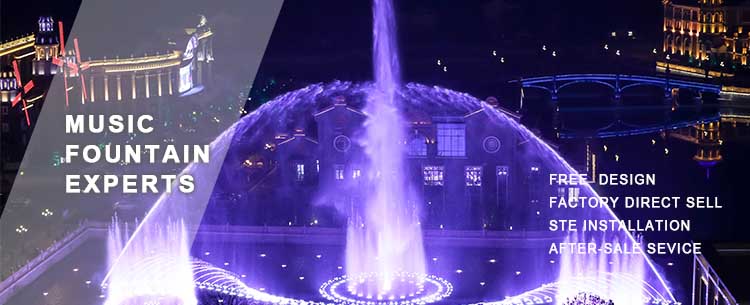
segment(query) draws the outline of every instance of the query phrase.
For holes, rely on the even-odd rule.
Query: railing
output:
[[[699,266],[702,271],[707,275],[708,280],[712,282],[725,300],[727,304],[732,305],[738,304],[736,300],[724,283],[705,257],[702,254],[694,255],[694,259]]]
[[[35,257],[29,260],[19,269],[12,272],[9,277],[5,278],[0,283],[0,294],[4,294],[8,288],[9,288],[20,279],[27,275],[37,267],[44,263],[48,259],[54,255],[57,251],[65,247],[78,237],[85,232],[88,227],[88,222],[84,220],[76,229],[65,235],[62,239],[55,242],[49,247],[41,252]]]

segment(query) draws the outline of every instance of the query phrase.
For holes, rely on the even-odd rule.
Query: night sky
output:
[[[507,0],[454,1],[450,0],[412,0],[396,2],[400,44],[406,79],[434,82],[434,61],[441,57],[455,74],[438,76],[444,81],[486,78],[493,74],[501,78],[514,78],[521,74],[539,74],[549,71],[539,70],[538,52],[544,44],[557,51],[561,59],[568,63],[578,63],[582,70],[591,63],[591,51],[600,50],[612,31],[636,33],[639,49],[645,52],[660,45],[662,6],[659,0],[617,1]],[[261,75],[291,75],[293,70],[296,77],[310,81],[323,81],[335,78],[360,80],[370,78],[371,16],[371,1],[359,0],[314,1],[290,0],[285,1],[265,57]],[[64,21],[68,31],[81,1],[33,0],[29,1],[1,1],[0,6],[0,37],[3,41],[35,30],[37,16],[51,15]],[[488,55],[495,49],[507,59],[510,67],[499,67]],[[113,25],[102,25],[104,29],[128,28],[127,17],[123,21],[113,20]],[[211,7],[205,11],[218,10]]]

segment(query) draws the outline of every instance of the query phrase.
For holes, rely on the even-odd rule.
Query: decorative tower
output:
[[[34,76],[45,75],[53,75],[57,73],[58,67],[52,63],[52,59],[57,57],[59,53],[59,39],[56,34],[54,28],[54,21],[52,17],[46,16],[38,18],[38,31],[35,40],[35,57],[32,63],[32,72]]]

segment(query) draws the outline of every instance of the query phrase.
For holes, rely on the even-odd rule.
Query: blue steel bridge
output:
[[[558,137],[562,139],[577,138],[605,138],[655,133],[672,130],[676,131],[701,124],[720,121],[721,117],[719,113],[686,119],[672,119],[671,114],[676,103],[674,99],[679,92],[687,92],[701,100],[708,96],[717,97],[725,93],[725,86],[690,80],[677,79],[666,76],[652,76],[617,74],[565,74],[524,78],[511,82],[520,84],[522,89],[521,98],[521,108],[524,107],[526,91],[536,90],[547,96],[555,109],[554,118]],[[629,109],[634,110],[665,109],[665,120],[661,123],[644,125],[627,123],[618,118],[614,119],[611,123],[598,129],[583,131],[574,131],[560,128],[559,112],[594,111],[601,110],[616,111]],[[605,107],[561,108],[559,103],[560,95],[563,90],[573,91],[572,86],[577,84],[593,84],[606,89],[614,105],[609,104]],[[664,93],[661,97],[662,103],[658,105],[623,105],[623,95],[635,88],[648,87],[655,88]]]

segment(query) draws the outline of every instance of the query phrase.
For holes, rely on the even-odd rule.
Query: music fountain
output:
[[[334,82],[313,85],[284,94],[244,117],[212,142],[213,153],[226,152],[225,163],[212,166],[192,165],[185,169],[197,177],[212,176],[203,172],[221,168],[216,185],[197,185],[197,195],[163,194],[148,214],[132,231],[116,222],[111,226],[109,243],[110,267],[102,284],[108,305],[162,304],[167,305],[224,304],[325,304],[400,305],[438,303],[461,304],[560,304],[582,292],[598,295],[619,304],[671,303],[676,301],[664,279],[647,256],[618,254],[581,256],[549,254],[549,243],[575,240],[640,242],[628,232],[567,235],[545,231],[547,219],[617,218],[610,209],[561,210],[549,208],[545,199],[561,192],[566,196],[596,196],[594,190],[584,185],[574,191],[550,186],[545,174],[575,172],[552,148],[520,124],[514,115],[491,106],[467,94],[443,88],[402,82],[399,63],[394,12],[391,0],[373,0],[373,83]],[[205,212],[189,205],[200,198],[211,198]],[[242,230],[240,224],[265,225],[263,230]],[[461,190],[451,190],[450,179],[457,179]],[[202,220],[203,226],[192,228],[190,218]],[[453,177],[448,174],[453,165],[461,173]],[[224,194],[245,194],[228,200]],[[312,152],[305,145],[322,148]],[[332,145],[331,154],[322,149]],[[191,230],[199,232],[193,241]],[[317,222],[329,221],[326,228]]]

